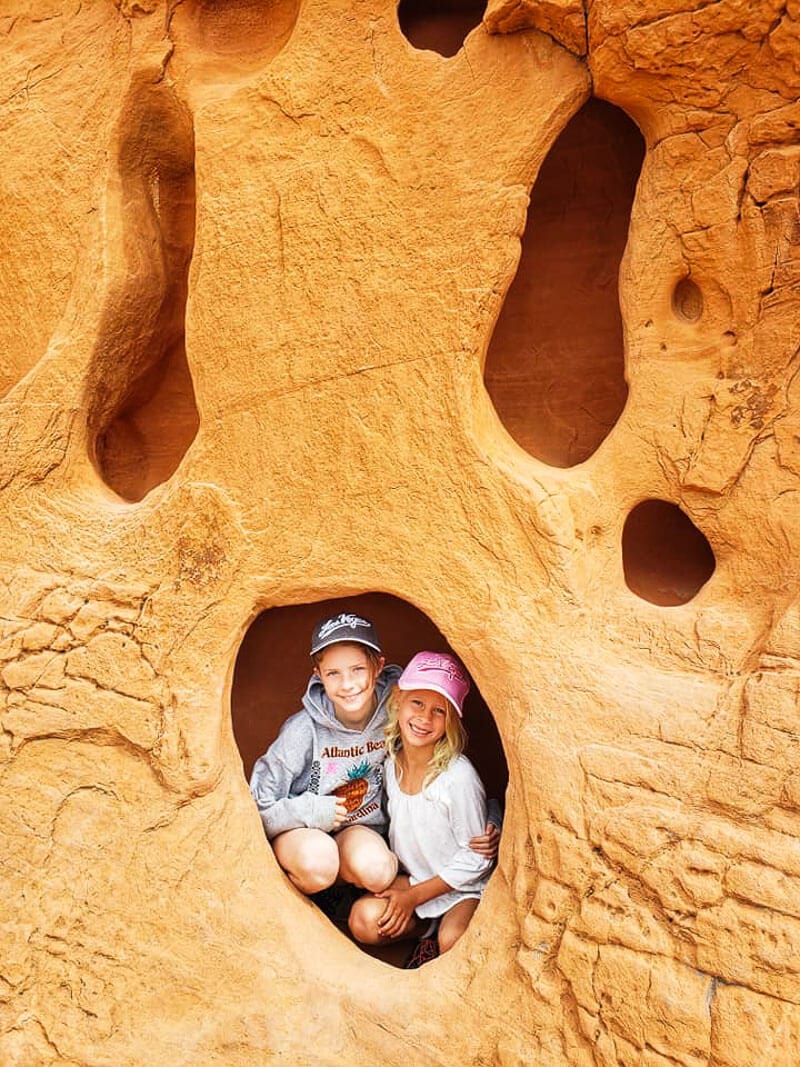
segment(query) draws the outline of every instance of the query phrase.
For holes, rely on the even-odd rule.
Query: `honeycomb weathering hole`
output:
[[[195,218],[194,136],[191,115],[168,87],[146,83],[133,86],[124,107],[118,135],[117,166],[126,279],[108,298],[89,381],[89,428],[93,443],[95,462],[106,484],[125,500],[137,501],[174,472],[197,433],[199,418],[185,347],[185,322],[189,269],[194,248]]]
[[[587,459],[608,435],[624,409],[628,391],[625,376],[623,332],[618,293],[619,266],[625,249],[633,200],[645,152],[644,141],[638,128],[619,108],[592,98],[573,118],[552,146],[533,185],[518,270],[505,298],[486,356],[485,383],[498,415],[513,438],[529,453],[554,467],[570,467]]]
[[[672,310],[677,319],[691,323],[697,322],[702,315],[704,307],[703,295],[697,284],[688,277],[684,277],[678,282],[673,290],[672,303]]]
[[[175,8],[176,28],[180,37],[193,52],[209,57],[215,57],[222,68],[231,73],[248,60],[269,61],[284,47],[294,29],[301,0],[189,0]]]
[[[484,0],[401,0],[397,10],[398,21],[402,32],[411,45],[417,49],[434,51],[445,57],[451,57],[460,50],[466,37],[482,20],[486,4]]]
[[[299,710],[311,670],[308,648],[312,627],[320,619],[343,610],[353,611],[374,621],[388,662],[403,665],[419,650],[454,651],[430,618],[407,602],[386,594],[371,593],[352,597],[270,609],[256,617],[244,637],[237,656],[231,690],[232,729],[242,758],[244,774],[249,779],[254,763],[272,743],[285,720]],[[464,721],[470,738],[466,752],[484,782],[487,796],[503,800],[508,780],[508,770],[500,735],[490,710],[475,684],[465,702]],[[376,953],[389,962],[398,963],[408,954],[409,942],[403,942]]]
[[[715,556],[706,537],[677,505],[657,498],[642,502],[632,509],[625,522],[622,534],[622,556],[626,583],[635,594],[652,603],[662,606],[682,605],[692,599],[713,574],[716,564]]]

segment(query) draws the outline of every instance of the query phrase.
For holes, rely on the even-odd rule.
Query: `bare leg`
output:
[[[410,928],[398,937],[389,938],[379,932],[378,921],[383,915],[386,904],[384,900],[369,894],[356,900],[351,909],[348,924],[354,939],[363,944],[381,944],[420,936],[428,924],[427,920],[416,919]],[[407,876],[401,875],[392,884],[409,885]]]
[[[339,872],[343,880],[374,893],[382,891],[389,886],[397,875],[398,863],[396,856],[391,852],[383,838],[375,831],[365,826],[357,825],[346,828],[336,835],[335,841],[339,851]]]
[[[478,899],[469,898],[460,901],[447,912],[442,917],[438,933],[438,939],[440,954],[448,951],[462,935],[465,931],[479,903]]]
[[[339,872],[339,854],[336,843],[329,834],[319,829],[297,828],[278,835],[271,842],[277,860],[295,886],[305,894],[312,894],[327,888],[335,882]]]

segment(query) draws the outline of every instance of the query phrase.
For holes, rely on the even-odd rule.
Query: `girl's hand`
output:
[[[386,902],[386,908],[377,923],[380,935],[387,938],[399,938],[413,925],[415,918],[414,911],[415,901],[412,889],[408,888],[390,888],[375,895]]]
[[[335,830],[341,827],[347,816],[347,810],[345,802],[337,797],[335,805],[335,815],[332,829]]]
[[[497,827],[492,823],[488,823],[484,834],[472,838],[469,842],[469,846],[471,850],[486,858],[492,860],[496,859],[498,851],[501,834]]]

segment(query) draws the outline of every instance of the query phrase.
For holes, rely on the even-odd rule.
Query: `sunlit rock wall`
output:
[[[490,5],[394,3],[390,0],[90,0],[81,4],[5,0],[0,10],[0,507],[3,513],[0,588],[0,1060],[5,1065],[498,1064],[795,1067],[800,1060],[800,470],[799,283],[800,45],[796,1],[491,0]],[[465,660],[498,727],[509,769],[500,866],[467,934],[451,954],[412,973],[365,956],[292,889],[277,870],[247,790],[232,724],[236,655],[257,616],[365,592],[420,612]],[[265,700],[287,687],[285,660],[269,639],[256,650]],[[247,711],[258,744],[258,674],[250,672]]]

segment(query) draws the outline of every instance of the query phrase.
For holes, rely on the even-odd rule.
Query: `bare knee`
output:
[[[383,900],[369,896],[360,898],[354,903],[349,915],[348,924],[351,933],[355,940],[363,944],[378,944],[383,940],[378,930],[378,920],[384,912],[385,904]]]
[[[398,872],[398,860],[392,852],[387,849],[383,855],[369,856],[359,872],[360,883],[362,887],[373,893],[381,892],[393,882]]]
[[[276,857],[295,886],[306,894],[313,894],[329,887],[335,882],[339,872],[339,857],[335,843],[328,835],[318,831],[313,833],[289,831],[287,835],[282,835],[273,842]]]
[[[460,938],[466,929],[466,925],[457,926],[453,925],[439,930],[438,939],[439,951],[442,953],[449,951]]]
[[[330,867],[322,868],[318,866],[313,866],[296,873],[288,872],[291,881],[305,894],[312,895],[332,886],[337,878],[338,870]]]
[[[465,932],[476,909],[478,903],[477,899],[467,899],[461,901],[443,916],[438,933],[438,942],[440,954],[449,951]]]
[[[341,873],[346,880],[373,893],[381,892],[389,886],[397,875],[398,863],[396,856],[391,852],[383,839],[376,833],[368,828],[355,827],[338,836],[341,861]]]

